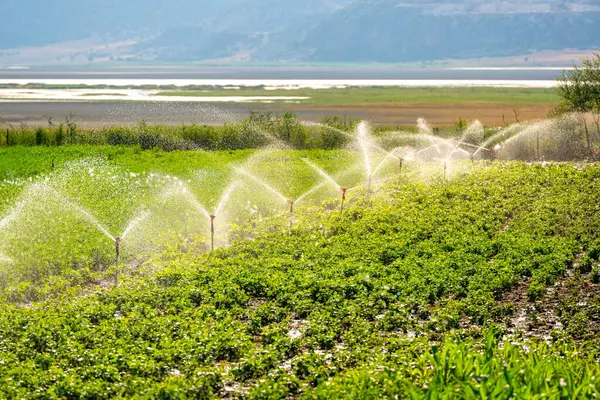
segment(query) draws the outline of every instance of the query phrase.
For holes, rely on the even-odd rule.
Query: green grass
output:
[[[584,280],[597,266],[600,246],[600,220],[596,219],[600,166],[553,165],[546,167],[516,163],[453,164],[449,183],[442,180],[440,165],[407,165],[403,176],[396,175],[367,199],[366,193],[353,192],[342,217],[334,190],[323,202],[298,208],[292,232],[283,208],[232,227],[232,245],[209,254],[198,251],[204,238],[175,237],[151,257],[125,264],[126,274],[119,289],[88,288],[90,283],[105,284],[112,270],[95,269],[93,260],[67,261],[94,248],[100,263],[112,251],[111,244],[79,220],[75,229],[61,230],[52,225],[74,226],[76,218],[65,212],[55,216],[53,202],[41,202],[30,218],[40,224],[29,229],[26,245],[38,250],[37,267],[57,268],[50,255],[67,264],[55,275],[31,275],[11,292],[12,301],[31,301],[53,287],[53,298],[25,306],[5,302],[0,313],[0,393],[9,398],[107,398],[118,397],[205,398],[231,396],[247,398],[528,398],[589,398],[599,395],[598,338],[590,328],[598,323],[599,297],[590,298],[585,306],[562,308],[562,328],[547,332],[550,340],[527,339],[509,331],[513,305],[502,302],[504,294],[527,279],[530,306],[544,313],[544,291],[568,270]],[[155,189],[145,178],[153,170],[189,178],[201,198],[213,185],[204,185],[197,168],[223,169],[222,162],[247,160],[251,152],[189,153],[136,152],[128,150],[103,162],[86,160],[43,173],[105,221],[105,217],[128,218],[137,203],[156,202]],[[307,156],[332,173],[342,174],[354,161],[350,153],[284,151],[256,158],[247,166],[279,189],[310,187],[316,178],[299,158]],[[189,226],[195,221],[177,202],[157,228],[167,229],[181,213]],[[20,178],[32,174],[33,167],[23,167]],[[573,265],[585,257],[590,268]],[[69,279],[69,287],[57,285],[57,279]],[[37,263],[31,261],[22,271],[31,271]],[[259,194],[259,187],[254,187],[244,195]],[[124,242],[125,250],[134,243]]]
[[[298,100],[302,104],[320,106],[333,106],[402,104],[419,105],[460,105],[480,103],[510,105],[516,106],[544,104],[555,104],[559,102],[560,98],[554,89],[540,88],[504,88],[482,87],[353,87],[347,88],[313,89],[307,88],[292,90],[266,90],[262,87],[247,87],[234,90],[216,86],[191,86],[180,88],[173,86],[157,86],[150,85],[136,87],[136,89],[163,90],[155,95],[166,96],[213,97],[242,96],[288,96],[311,97],[307,100]],[[52,85],[28,84],[23,88],[64,89],[119,89],[119,86],[101,85],[97,86],[77,85]],[[96,94],[90,93],[84,96],[93,96]],[[4,85],[15,89],[14,85]]]
[[[79,95],[83,97],[104,96],[127,96],[126,94],[120,93],[86,93]]]
[[[368,88],[276,90],[266,90],[258,88],[251,89],[227,90],[190,91],[184,90],[162,92],[157,95],[174,96],[191,96],[195,97],[228,96],[291,96],[310,97],[310,100],[300,100],[304,104],[324,106],[339,105],[373,105],[396,104],[427,105],[460,105],[477,103],[522,105],[531,104],[549,104],[558,102],[559,98],[554,89],[502,88],[472,87],[468,88],[430,88],[426,87],[408,88],[392,87],[388,88],[378,87]]]

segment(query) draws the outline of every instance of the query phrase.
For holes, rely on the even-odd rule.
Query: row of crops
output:
[[[600,322],[600,297],[589,297],[585,305],[566,307],[578,294],[572,292],[560,308],[561,322],[540,336],[529,337],[514,328],[515,305],[505,296],[524,283],[525,301],[540,307],[565,274],[598,289],[600,167],[593,165],[528,165],[521,163],[478,163],[454,174],[447,183],[438,176],[426,178],[417,167],[388,181],[370,196],[357,197],[340,216],[337,199],[305,207],[295,218],[293,229],[277,214],[232,227],[232,245],[210,252],[189,251],[193,245],[175,241],[142,263],[145,267],[129,274],[118,289],[104,288],[101,275],[96,286],[87,286],[79,296],[63,296],[28,304],[4,302],[0,318],[0,392],[9,398],[102,398],[119,397],[196,398],[225,397],[270,398],[378,398],[382,397],[443,398],[590,398],[600,395],[599,379],[598,326]]]

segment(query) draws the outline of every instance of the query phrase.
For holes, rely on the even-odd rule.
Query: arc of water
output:
[[[432,145],[422,149],[415,152],[415,156],[417,156],[422,153],[429,150],[430,149],[435,147],[439,155],[440,152],[435,145]]]
[[[363,183],[365,184],[358,185],[353,187],[346,190],[346,192],[351,192],[361,188],[368,187],[370,186],[370,183]],[[378,184],[383,184],[392,180],[393,179],[395,178],[391,177],[386,179],[376,181],[375,183]]]
[[[222,196],[216,208],[215,207],[215,211],[214,215],[219,215],[219,214],[221,210],[228,201],[231,195],[237,187],[238,183],[237,182],[233,182],[225,191]]]
[[[469,157],[473,157],[473,154],[457,146],[457,147],[454,148],[445,159],[441,160],[442,162],[447,163],[451,161],[454,154],[461,152]]]
[[[395,149],[390,152],[377,145],[372,143],[368,143],[369,146],[381,152],[387,156],[385,157],[391,157],[395,158],[399,160],[399,159],[394,153],[394,151]]]
[[[0,254],[0,263],[12,264],[14,263],[12,259],[7,256]]]
[[[450,159],[453,154],[460,152],[467,156],[472,156],[472,153],[469,152],[459,147],[460,148],[454,149],[452,153],[451,152]]]
[[[58,197],[67,203],[68,205],[76,210],[86,217],[93,225],[105,235],[113,241],[116,239],[113,235],[111,235],[105,227],[89,212],[66,196],[62,194],[56,189],[46,185],[46,189],[47,188],[51,191]]]
[[[374,170],[373,175],[374,177],[378,173],[385,163],[387,161],[392,157],[396,159],[397,160],[401,160],[401,158],[396,156],[395,154],[394,154],[397,149],[397,147],[390,152],[384,158],[376,167]]]
[[[309,195],[326,186],[330,184],[330,182],[326,181],[324,181],[314,186],[295,200],[296,204],[308,197]]]
[[[523,127],[521,131],[504,141],[503,144],[504,145],[508,144],[517,139],[523,136],[525,136],[533,132],[539,133],[540,132],[546,132],[550,131],[552,120],[545,120],[529,124]],[[547,129],[541,129],[545,127]]]
[[[198,212],[207,218],[209,218],[210,214],[202,204],[198,200],[188,186],[180,179],[175,177],[176,183],[177,181],[178,186],[173,186],[168,190],[163,193],[164,198],[166,199],[174,194],[172,188],[174,187],[180,190],[188,201],[191,203]]]
[[[490,151],[492,150],[488,148],[483,146],[484,145],[477,145],[465,142],[458,142],[459,145],[461,145],[473,148],[474,149],[475,149],[474,153],[468,153],[473,157],[481,151]]]
[[[249,172],[241,168],[235,168],[236,172],[237,172],[250,178],[254,181],[285,202],[289,201],[288,200],[285,196],[268,184]]]
[[[367,126],[365,122],[361,122],[357,128],[358,133],[357,138],[359,146],[363,154],[364,160],[364,165],[366,173],[369,179],[372,177],[372,171],[371,162],[369,154],[368,147]]]
[[[306,121],[301,123],[306,126],[314,126],[332,130],[333,131],[337,133],[339,133],[346,136],[352,139],[352,135],[349,133],[340,129],[330,126],[326,124],[318,123],[316,122]]]
[[[418,128],[423,134],[429,138],[431,145],[430,147],[434,147],[437,153],[441,155],[441,151],[440,151],[438,146],[437,145],[437,140],[438,138],[432,135],[432,129],[424,118],[418,118],[417,123]]]
[[[133,229],[142,222],[146,219],[148,218],[151,213],[152,212],[145,210],[147,211],[144,211],[137,217],[131,221],[124,231],[121,237],[121,240],[124,240]]]
[[[314,186],[306,192],[301,195],[295,202],[296,203],[297,203],[303,200],[316,191],[326,186],[331,185],[331,181],[327,180],[324,180],[324,181]],[[355,166],[355,167],[349,169],[345,171],[344,172],[340,177],[343,177],[355,172],[355,171],[359,168]],[[336,189],[340,189],[341,187],[342,186],[336,183]]]
[[[2,230],[21,213],[26,204],[26,200],[22,200],[14,207],[13,207],[12,211],[0,221],[0,231]]]
[[[444,144],[449,146],[454,145],[458,143],[462,145],[477,147],[479,146],[464,142],[457,141],[453,139],[448,139],[422,133],[418,133],[392,132],[392,134],[397,134],[397,137],[401,139],[416,140],[420,140],[427,141],[431,144],[428,148],[436,147],[436,152],[441,153],[439,150],[438,144]]]
[[[208,212],[191,192],[188,188],[184,192],[185,195],[198,212],[199,212],[204,216],[207,218],[210,218],[210,213]]]
[[[302,158],[302,162],[303,161],[307,164],[320,175],[328,182],[332,184],[337,190],[341,187],[332,177],[323,170],[315,165],[309,160],[306,158]]]
[[[481,148],[477,150],[474,154],[475,157],[480,151],[485,150],[490,151],[489,146],[494,142],[499,139],[504,137],[507,135],[515,136],[515,132],[523,126],[519,123],[510,126],[501,130],[495,134],[490,137],[482,143]]]

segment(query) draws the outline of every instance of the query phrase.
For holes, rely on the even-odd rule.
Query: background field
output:
[[[108,101],[66,102],[36,102],[21,100],[17,102],[3,103],[0,113],[0,123],[17,125],[22,122],[27,124],[42,125],[48,121],[43,115],[54,116],[57,121],[72,112],[77,123],[88,126],[119,124],[131,125],[143,120],[153,123],[176,125],[182,123],[221,124],[249,116],[249,110],[279,114],[292,111],[302,120],[319,121],[328,116],[352,117],[367,120],[379,125],[414,126],[417,119],[423,117],[435,125],[445,126],[454,124],[459,117],[470,120],[478,119],[487,125],[499,125],[515,121],[515,110],[521,121],[546,118],[549,111],[559,99],[552,89],[511,88],[394,88],[307,89],[289,90],[240,89],[234,90],[221,89],[162,91],[160,95],[193,97],[254,96],[308,96],[309,100],[289,102],[277,101],[269,103],[182,103],[148,102],[141,103]]]
[[[559,98],[554,89],[512,88],[472,87],[413,87],[374,87],[356,88],[332,89],[318,89],[268,90],[257,88],[249,88],[194,91],[194,90],[167,91],[159,92],[158,95],[208,97],[213,96],[292,96],[309,97],[309,100],[299,100],[300,104],[337,106],[379,104],[439,105],[452,105],[459,106],[464,104],[477,103],[503,104],[512,103],[516,105],[547,104],[557,102]]]

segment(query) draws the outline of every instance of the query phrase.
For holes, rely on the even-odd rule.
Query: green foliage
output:
[[[461,133],[466,129],[467,125],[467,124],[466,120],[461,117],[460,116],[458,120],[455,124],[454,127],[457,132]]]
[[[56,130],[55,137],[56,145],[59,146],[64,144],[64,140],[65,140],[64,134],[63,123],[61,122],[58,126]]]
[[[426,165],[406,170],[366,201],[363,193],[350,194],[344,216],[340,216],[335,199],[321,205],[298,207],[293,230],[279,212],[233,225],[231,246],[207,254],[199,251],[205,238],[175,237],[144,265],[157,274],[131,269],[118,290],[86,288],[85,283],[102,281],[104,271],[85,258],[80,266],[58,259],[58,275],[31,275],[12,291],[15,300],[34,301],[53,289],[65,294],[24,307],[4,301],[0,315],[0,392],[8,397],[101,398],[121,397],[206,398],[231,395],[250,398],[349,398],[540,397],[587,398],[598,394],[598,353],[592,337],[583,343],[526,341],[493,329],[497,301],[524,278],[533,278],[528,295],[535,300],[577,260],[583,246],[592,261],[598,258],[600,223],[595,216],[600,195],[593,183],[600,179],[600,167],[575,168],[571,165],[531,166],[522,163],[480,164],[470,173],[459,174],[444,184],[439,173],[421,181]],[[311,186],[315,178],[298,157],[309,157],[326,170],[341,173],[352,165],[351,153],[333,151],[277,152],[266,155],[246,151],[213,153],[145,151],[103,146],[105,160],[73,161],[63,169],[64,157],[77,158],[74,147],[60,148],[60,166],[48,179],[114,231],[141,206],[150,208],[157,197],[146,179],[149,172],[180,175],[203,201],[210,203],[209,191],[199,190],[211,175],[229,177],[226,163],[249,159],[248,167],[280,189],[300,193]],[[85,256],[94,247],[102,257],[102,236],[81,224],[63,241],[82,244],[68,256]],[[566,335],[584,339],[585,324],[597,317],[595,307],[584,313],[565,306]],[[48,236],[29,239],[41,261],[62,250],[59,241],[38,247]],[[44,229],[54,229],[53,224],[74,226],[76,218],[65,212],[58,221],[43,213]],[[14,168],[20,179],[40,173],[26,163]],[[212,171],[194,182],[192,172],[202,167]],[[24,148],[15,148],[14,158],[23,155]],[[73,296],[79,286],[86,296]],[[34,216],[29,234],[35,234]],[[159,208],[171,207],[157,201]]]
[[[382,106],[395,104],[428,105],[464,105],[485,103],[490,104],[506,104],[506,99],[510,98],[512,104],[516,105],[541,104],[553,104],[559,99],[554,89],[519,88],[469,87],[356,87],[321,89],[301,88],[291,91],[285,89],[271,90],[266,90],[262,87],[248,87],[234,90],[212,87],[198,89],[188,87],[158,93],[158,95],[175,96],[201,97],[254,96],[296,96],[309,98],[300,102],[307,105],[324,106],[344,106],[357,105]],[[333,117],[342,120],[349,118]]]
[[[554,110],[555,115],[564,112],[577,112],[583,114],[583,118],[588,148],[591,152],[592,146],[591,147],[592,139],[589,131],[585,114],[592,111],[598,134],[600,136],[600,53],[595,53],[592,58],[583,61],[582,66],[574,65],[573,70],[565,71],[558,80],[559,83],[557,87],[558,93],[563,102]]]
[[[198,149],[218,150],[254,149],[263,147],[275,139],[296,149],[341,148],[348,144],[356,123],[342,123],[336,118],[329,119],[321,126],[307,126],[298,121],[293,113],[286,113],[281,116],[275,116],[269,113],[252,113],[251,117],[238,123],[228,124],[221,126],[191,125],[173,126],[151,125],[142,120],[135,126],[114,126],[96,129],[80,129],[68,119],[66,123],[62,122],[56,126],[50,125],[47,129],[22,126],[18,129],[7,128],[3,140],[5,146],[82,145],[140,146],[142,150],[159,148],[165,151]]]

